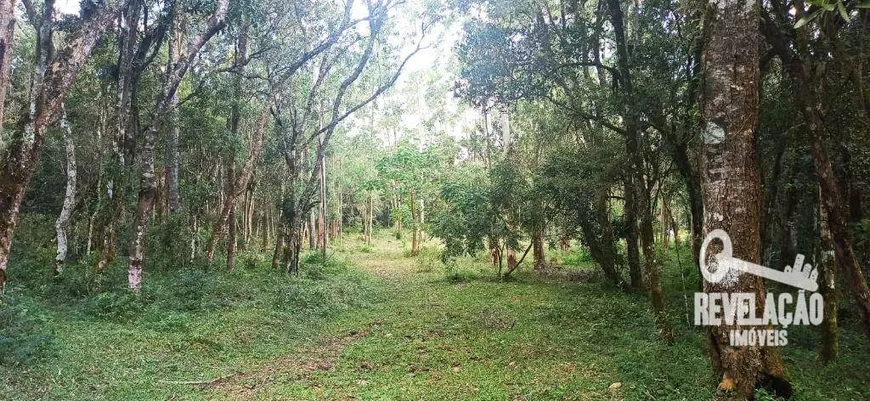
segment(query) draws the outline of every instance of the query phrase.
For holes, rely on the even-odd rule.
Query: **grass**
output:
[[[28,316],[41,315],[21,331],[39,330],[52,338],[47,353],[24,363],[0,365],[0,398],[14,400],[213,400],[236,399],[279,400],[699,400],[716,398],[714,378],[700,331],[686,325],[683,295],[693,291],[698,279],[687,270],[682,275],[674,260],[669,258],[665,275],[671,319],[678,333],[674,345],[668,345],[656,334],[647,300],[642,294],[622,292],[606,286],[585,258],[554,252],[553,258],[572,262],[571,269],[588,271],[580,282],[564,280],[562,273],[542,278],[521,269],[510,282],[497,281],[484,258],[459,260],[448,275],[442,265],[432,263],[432,250],[417,258],[404,257],[406,245],[393,237],[379,236],[371,247],[349,234],[336,242],[327,268],[320,268],[316,257],[310,256],[300,279],[270,272],[262,263],[234,272],[177,272],[149,276],[154,289],[131,314],[100,313],[126,309],[126,302],[112,299],[96,306],[91,298],[58,305],[22,290],[12,296],[28,305]],[[861,400],[870,398],[867,345],[847,317],[841,340],[841,360],[826,367],[815,361],[816,332],[811,329],[790,331],[790,344],[782,351],[799,400]],[[204,282],[204,289],[194,290],[196,281]]]

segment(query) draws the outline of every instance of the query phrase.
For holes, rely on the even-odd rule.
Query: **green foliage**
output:
[[[419,254],[416,258],[417,272],[432,272],[441,265],[441,252],[434,248],[422,248]]]
[[[440,196],[443,202],[442,208],[437,210],[431,226],[431,233],[444,241],[445,246],[442,256],[443,261],[466,254],[470,255],[484,248],[483,240],[489,235],[497,233],[497,221],[498,217],[495,213],[490,186],[484,171],[472,168],[455,171],[442,185]]]

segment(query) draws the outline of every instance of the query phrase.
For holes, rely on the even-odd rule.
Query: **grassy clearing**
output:
[[[0,365],[0,395],[11,400],[155,400],[257,399],[262,400],[460,400],[713,400],[715,384],[700,332],[685,324],[684,294],[692,292],[697,279],[688,269],[681,274],[674,260],[669,259],[666,280],[672,319],[678,334],[674,345],[666,345],[656,334],[645,296],[607,288],[581,255],[555,253],[551,256],[571,266],[579,282],[565,280],[562,273],[543,278],[521,271],[513,281],[497,282],[484,259],[462,259],[447,273],[430,250],[418,258],[407,258],[401,241],[383,236],[370,248],[349,235],[336,245],[331,261],[350,261],[354,267],[338,262],[320,268],[316,256],[309,259],[299,279],[268,272],[262,261],[234,273],[181,271],[149,277],[153,285],[139,305],[113,298],[95,307],[91,298],[63,304],[41,303],[22,291],[16,297],[42,315],[33,326],[51,338],[47,353],[25,363]],[[815,361],[816,335],[813,330],[792,330],[784,356],[800,400],[862,400],[870,397],[867,348],[846,315],[840,362],[824,368]]]

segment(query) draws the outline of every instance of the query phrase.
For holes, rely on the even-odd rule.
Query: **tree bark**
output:
[[[409,193],[409,205],[412,219],[411,223],[412,235],[411,252],[411,256],[415,256],[419,255],[420,249],[419,250],[418,223],[418,217],[416,203],[415,193],[412,189]]]
[[[819,213],[819,229],[820,237],[817,264],[822,281],[820,289],[824,302],[823,320],[820,328],[821,330],[822,344],[819,350],[819,358],[824,364],[836,359],[838,355],[838,324],[837,320],[838,308],[836,285],[836,270],[834,253],[826,208],[820,202]]]
[[[5,113],[5,98],[7,90],[11,84],[10,76],[14,43],[14,29],[16,21],[15,12],[17,0],[0,0],[0,133],[3,133],[3,125]],[[0,150],[5,146],[0,138]]]
[[[624,206],[623,222],[625,226],[626,238],[626,246],[627,260],[629,271],[630,286],[634,289],[643,289],[644,286],[640,264],[640,253],[638,245],[639,239],[637,223],[637,207],[635,199],[635,192],[632,184],[633,178],[627,177],[625,182],[624,191],[624,197],[625,201]]]
[[[533,254],[534,269],[538,271],[543,270],[546,265],[546,260],[544,250],[544,237],[543,228],[539,228],[541,229],[536,230],[531,239],[533,246],[532,248]]]
[[[226,261],[228,270],[232,272],[235,267],[235,261],[237,242],[236,234],[237,234],[236,228],[237,224],[236,213],[236,203],[233,198],[233,194],[237,191],[234,186],[235,168],[235,162],[231,159],[227,161],[227,172],[226,177],[228,178],[226,192],[227,202],[230,206],[227,223],[228,228],[227,241],[227,256]],[[235,133],[232,129],[231,132]]]
[[[65,142],[66,164],[66,177],[67,179],[65,196],[61,212],[56,222],[57,246],[57,252],[55,260],[55,265],[53,273],[55,277],[59,276],[63,270],[67,255],[68,246],[67,239],[69,229],[76,196],[77,173],[76,164],[75,145],[72,130],[69,124],[64,106],[62,104],[62,116],[60,122]]]
[[[327,208],[328,204],[327,193],[326,170],[326,157],[324,156],[319,160],[320,165],[318,178],[319,184],[319,197],[318,236],[319,247],[321,251],[322,261],[325,264],[329,236],[328,231],[328,219]],[[321,135],[319,139],[319,147],[323,147],[323,135]]]
[[[707,6],[702,64],[704,81],[701,113],[703,126],[701,164],[705,232],[723,228],[733,241],[733,256],[754,263],[761,261],[761,186],[753,135],[758,122],[759,50],[758,29],[759,11],[757,2],[709,0]],[[720,389],[737,392],[740,396],[751,398],[758,381],[772,378],[786,384],[783,364],[776,348],[752,346],[732,347],[729,341],[729,330],[740,326],[711,326],[709,333],[710,352],[714,368],[722,375]],[[756,309],[763,310],[766,293],[764,283],[760,277],[735,271],[718,283],[704,282],[704,292],[728,293],[743,292],[755,293]]]

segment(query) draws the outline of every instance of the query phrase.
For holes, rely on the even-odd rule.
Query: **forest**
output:
[[[870,400],[870,86],[870,1],[862,0],[0,0],[0,400]]]

